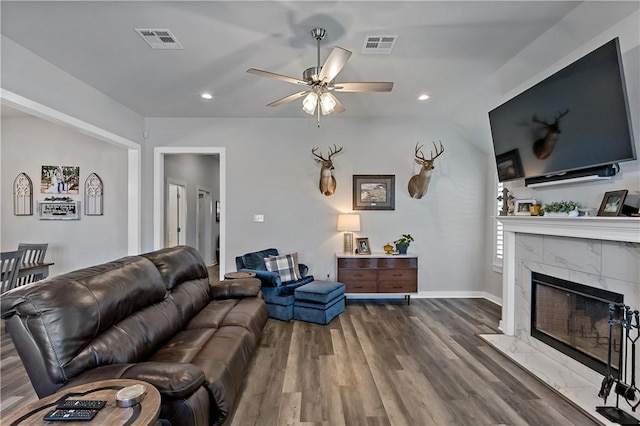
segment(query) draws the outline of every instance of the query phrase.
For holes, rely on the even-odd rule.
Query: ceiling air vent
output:
[[[398,35],[366,35],[365,38],[364,45],[362,51],[363,54],[390,54],[396,42]]]
[[[183,49],[183,47],[173,34],[168,29],[134,29],[146,43],[153,49]]]

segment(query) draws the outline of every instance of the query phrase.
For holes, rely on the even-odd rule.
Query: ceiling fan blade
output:
[[[260,70],[253,68],[251,68],[246,71],[249,73],[260,76],[279,80],[284,81],[290,83],[301,85],[308,85],[308,83],[304,81],[295,78],[282,75],[266,71]]]
[[[335,46],[323,65],[321,71],[319,75],[319,80],[328,82],[332,81],[341,70],[344,66],[350,57],[352,52],[342,48]]]
[[[310,91],[304,91],[286,96],[273,102],[269,104],[266,105],[272,107],[273,107],[296,100],[306,95]]]
[[[345,109],[344,105],[340,102],[338,98],[331,93],[330,92],[326,92],[328,95],[332,97],[335,102],[334,113],[341,113],[345,111]]]
[[[392,82],[351,82],[347,83],[335,83],[334,90],[338,92],[389,92],[392,90],[394,83]]]

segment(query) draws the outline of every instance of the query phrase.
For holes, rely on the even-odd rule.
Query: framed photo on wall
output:
[[[620,190],[618,191],[613,191],[605,193],[600,207],[598,211],[597,216],[618,216],[623,208],[625,199],[628,193],[628,190]]]
[[[46,194],[79,194],[79,167],[75,166],[65,166],[43,165],[41,168],[41,193]]]
[[[38,201],[38,212],[40,220],[80,220],[80,201]]]
[[[353,210],[395,210],[395,175],[353,175]]]

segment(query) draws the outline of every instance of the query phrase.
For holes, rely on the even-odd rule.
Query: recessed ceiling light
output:
[[[213,99],[213,95],[211,93],[205,92],[200,95],[202,99],[209,100]]]
[[[430,98],[429,95],[425,94],[423,94],[418,97],[418,100],[422,101],[426,100]]]

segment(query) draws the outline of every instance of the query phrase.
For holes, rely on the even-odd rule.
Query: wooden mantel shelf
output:
[[[503,216],[498,216],[497,219],[503,224],[505,232],[524,233],[604,240],[625,242],[640,243],[640,217],[609,217],[597,216],[569,217]]]

